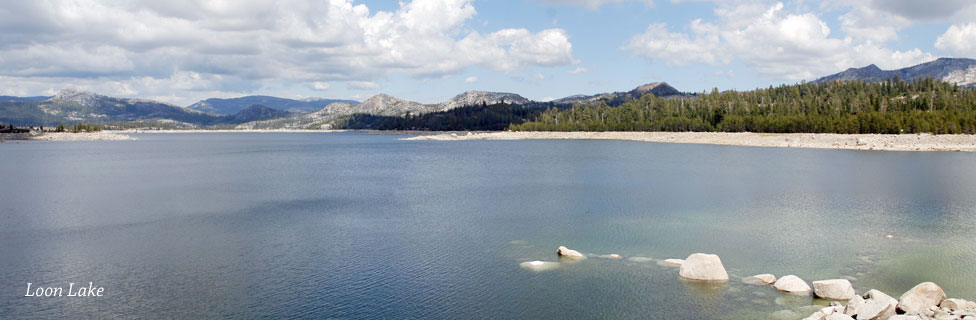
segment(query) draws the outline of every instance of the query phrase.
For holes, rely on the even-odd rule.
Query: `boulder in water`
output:
[[[586,257],[578,251],[570,249],[564,246],[560,246],[557,250],[557,254],[561,257],[573,259],[585,259]]]
[[[832,300],[851,300],[856,294],[850,282],[845,279],[831,279],[829,280],[813,281],[813,287],[815,296],[825,299]]]
[[[536,272],[540,272],[552,270],[559,267],[559,262],[542,261],[527,261],[519,264],[521,268]]]
[[[777,279],[774,275],[770,274],[760,274],[754,275],[743,279],[744,283],[755,285],[767,285],[775,283]]]
[[[679,269],[679,276],[686,279],[712,281],[728,281],[728,275],[719,257],[713,254],[695,253],[685,259]]]
[[[799,295],[806,295],[810,293],[811,289],[809,285],[805,281],[798,277],[794,275],[788,275],[778,279],[773,285],[777,290]]]
[[[656,263],[661,266],[672,267],[680,267],[684,262],[684,260],[680,259],[676,259],[670,258],[672,259],[667,259],[660,261]]]
[[[925,310],[929,310],[931,307],[935,307],[941,304],[946,297],[946,295],[941,287],[931,282],[925,282],[917,285],[902,295],[898,301],[898,308],[908,314],[918,314]]]

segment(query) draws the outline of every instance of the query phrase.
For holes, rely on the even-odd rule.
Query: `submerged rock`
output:
[[[630,257],[626,259],[629,261],[634,262],[638,262],[642,263],[645,262],[649,262],[653,260],[652,258],[646,257],[637,256],[633,257]]]
[[[672,259],[667,259],[660,261],[656,263],[661,266],[672,267],[680,267],[685,261],[682,259],[676,259],[670,258]]]
[[[570,249],[564,246],[560,246],[557,250],[557,254],[561,257],[569,258],[574,259],[585,259],[586,257],[578,251]]]
[[[815,296],[825,299],[834,300],[851,300],[856,294],[850,282],[845,279],[831,279],[829,280],[813,281],[813,287]]]
[[[757,285],[767,285],[775,283],[777,279],[774,275],[770,274],[759,274],[748,277],[742,279],[743,282],[748,284]]]
[[[686,258],[684,262],[680,265],[679,272],[679,276],[687,279],[713,281],[727,281],[729,277],[719,257],[713,254],[695,253]]]
[[[536,272],[540,272],[552,270],[559,267],[560,264],[558,262],[542,261],[527,261],[519,264],[521,268]]]
[[[788,275],[778,279],[773,285],[775,289],[786,292],[793,294],[805,295],[810,293],[811,289],[809,285],[805,281],[798,277],[794,275]]]
[[[946,297],[942,288],[931,282],[925,282],[917,285],[902,295],[898,302],[898,308],[908,314],[918,314],[933,307],[939,306]]]
[[[598,256],[599,258],[608,259],[623,259],[621,258],[623,257],[618,254],[605,254],[607,255],[602,255]]]

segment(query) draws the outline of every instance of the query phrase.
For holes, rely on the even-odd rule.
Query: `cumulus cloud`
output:
[[[311,84],[311,88],[314,90],[321,91],[325,91],[331,88],[331,84],[327,82],[323,82],[317,81]]]
[[[976,3],[970,0],[951,0],[929,1],[905,0],[871,0],[870,5],[876,9],[886,11],[902,17],[918,21],[933,21],[947,19],[964,12],[968,9],[972,8]]]
[[[0,82],[0,86],[39,90],[22,85],[48,79],[47,86],[54,87],[79,79],[128,82],[138,95],[151,95],[186,86],[187,75],[194,75],[211,82],[208,87],[223,91],[230,83],[239,90],[260,87],[264,82],[307,86],[320,91],[328,81],[349,81],[368,82],[397,72],[414,77],[437,77],[458,73],[474,65],[505,72],[528,66],[559,66],[576,64],[569,36],[563,29],[530,30],[518,28],[497,30],[481,34],[465,26],[478,14],[472,0],[417,0],[401,2],[397,10],[372,12],[365,4],[355,4],[352,0],[208,1],[173,0],[162,4],[157,1],[52,0],[48,1],[6,1],[0,10],[0,71],[10,81]],[[147,77],[157,80],[158,89],[142,88],[136,83]]]
[[[464,79],[465,84],[466,83],[473,83],[478,82],[479,79],[478,78],[474,76],[471,76]]]
[[[712,65],[726,65],[737,59],[743,62],[751,69],[768,78],[791,80],[813,79],[854,66],[861,66],[874,63],[883,68],[899,68],[935,59],[932,55],[917,49],[905,51],[890,50],[869,40],[857,41],[849,37],[843,38],[832,37],[830,28],[814,13],[790,13],[785,11],[783,3],[777,3],[759,11],[752,2],[740,7],[719,7],[715,12],[719,19],[718,23],[707,23],[697,19],[690,23],[690,33],[670,32],[665,24],[651,24],[646,31],[633,37],[622,47],[635,55],[672,65],[684,65],[692,63],[700,63]]]
[[[976,56],[976,23],[969,23],[965,24],[959,24],[950,26],[947,31],[937,38],[935,44],[936,48],[949,52],[956,56],[969,57]]]
[[[583,74],[588,73],[591,71],[589,69],[582,67],[578,67],[574,69],[567,71],[567,73],[572,74]]]

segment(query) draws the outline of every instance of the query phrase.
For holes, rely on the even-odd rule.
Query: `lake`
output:
[[[399,141],[404,136],[352,133],[212,133],[136,134],[137,141],[73,142],[34,142],[0,145],[0,318],[217,318],[617,318],[722,319],[803,318],[827,302],[777,293],[773,288],[742,284],[738,279],[758,273],[795,274],[808,281],[849,277],[859,294],[875,287],[895,297],[924,280],[939,283],[950,297],[976,300],[976,154],[793,149],[589,140],[475,141]],[[685,257],[694,252],[718,253],[733,280],[723,285],[679,280],[676,268],[658,266],[656,260]],[[520,268],[519,263],[532,260],[559,261],[554,251],[561,245],[592,255],[618,253],[623,260],[592,258],[540,273]],[[104,297],[24,297],[28,285],[66,288],[72,283],[105,287]],[[631,257],[650,257],[655,261],[631,261]]]

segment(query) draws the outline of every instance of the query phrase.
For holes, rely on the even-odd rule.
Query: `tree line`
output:
[[[712,91],[691,96],[663,98],[649,95],[612,107],[604,103],[593,105],[577,105],[563,109],[550,107],[531,120],[523,123],[513,122],[507,129],[519,131],[700,131],[798,133],[925,133],[943,134],[976,133],[976,90],[929,78],[905,81],[896,77],[883,82],[843,81],[820,83],[803,83],[746,91]]]

